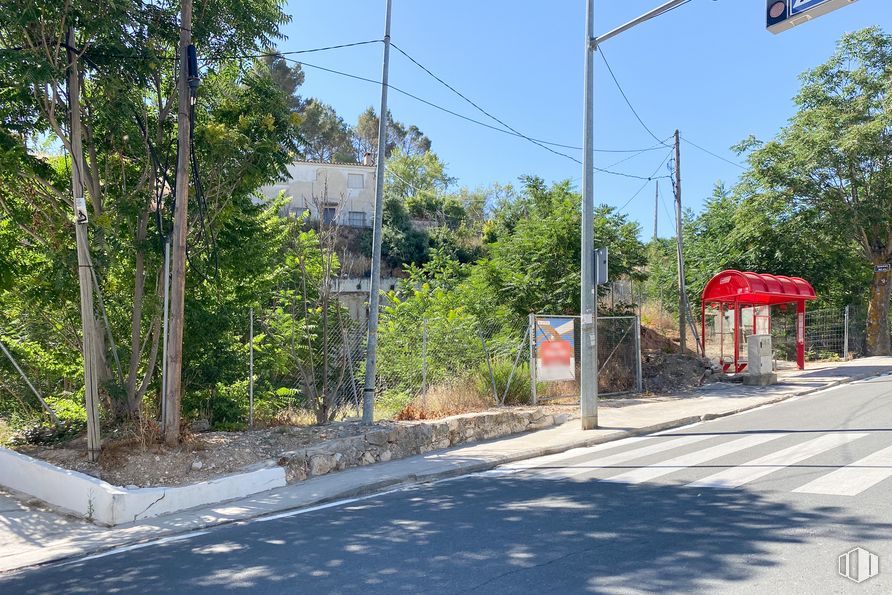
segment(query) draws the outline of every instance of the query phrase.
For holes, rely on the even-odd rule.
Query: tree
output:
[[[749,157],[752,177],[759,190],[800,207],[812,207],[825,214],[834,227],[860,246],[863,266],[874,270],[870,288],[867,328],[867,351],[874,355],[890,355],[889,304],[892,272],[885,270],[892,261],[892,69],[892,37],[877,28],[869,28],[842,36],[835,52],[827,62],[802,75],[802,87],[795,99],[798,111],[774,140],[754,150]]]
[[[174,120],[176,97],[171,58],[178,43],[177,6],[146,5],[136,0],[109,4],[16,0],[0,12],[0,68],[5,80],[0,112],[0,230],[16,230],[11,269],[22,272],[13,290],[0,286],[3,332],[9,334],[43,371],[37,382],[54,395],[75,395],[80,389],[70,371],[80,361],[76,282],[67,157],[34,152],[35,141],[45,137],[64,148],[70,145],[65,119],[69,108],[64,87],[66,51],[62,45],[68,25],[76,26],[82,92],[86,190],[96,283],[107,307],[102,333],[103,405],[112,418],[143,415],[149,387],[157,387],[162,281],[161,235],[166,232],[171,200]],[[203,183],[196,187],[190,238],[190,288],[187,294],[187,336],[191,330],[196,340],[185,349],[190,382],[211,376],[209,361],[201,351],[219,331],[233,344],[235,320],[220,311],[237,303],[270,265],[265,255],[255,261],[265,238],[250,196],[260,186],[280,176],[296,147],[296,122],[291,113],[291,98],[281,91],[268,67],[253,60],[232,57],[268,48],[287,19],[276,2],[248,6],[234,0],[210,0],[193,25],[198,54],[207,58],[195,112],[193,176]]]
[[[350,128],[331,106],[311,98],[306,103],[301,113],[302,119],[300,127],[300,150],[306,159],[327,162],[341,162],[350,163],[355,161],[355,157]]]
[[[282,56],[272,54],[264,57],[263,61],[270,73],[272,79],[285,95],[290,109],[294,112],[299,112],[305,109],[306,103],[299,94],[298,91],[305,81],[305,75],[300,64],[296,63],[292,65]]]
[[[416,125],[407,126],[400,122],[393,119],[392,114],[388,111],[387,143],[385,149],[385,154],[388,158],[397,148],[410,155],[417,155],[429,151],[431,147],[431,141]],[[358,118],[354,131],[354,147],[357,161],[361,162],[367,153],[377,155],[379,119],[373,107],[368,107]]]
[[[579,231],[581,223],[581,199],[579,194],[572,191],[568,181],[548,187],[541,178],[528,177],[523,179],[524,188],[515,200],[506,202],[496,211],[488,229],[490,260],[483,264],[488,283],[505,303],[510,304],[519,315],[533,312],[578,313],[580,294],[580,252]],[[597,245],[607,245],[610,251],[610,277],[625,276],[642,279],[641,269],[645,263],[645,250],[638,238],[639,226],[607,205],[601,205],[595,211],[595,237]]]

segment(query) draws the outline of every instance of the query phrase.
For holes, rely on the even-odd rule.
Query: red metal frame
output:
[[[805,280],[800,278],[727,270],[713,277],[704,288],[701,301],[701,346],[704,354],[706,345],[705,318],[706,304],[718,304],[722,325],[724,318],[724,308],[726,304],[734,308],[734,370],[738,373],[744,370],[747,364],[740,361],[740,343],[741,307],[767,306],[796,303],[797,309],[796,339],[797,351],[797,367],[804,370],[805,303],[817,298],[812,286]],[[757,327],[757,318],[754,310],[753,321],[753,332]],[[732,364],[721,361],[724,371],[728,370]],[[723,344],[720,356],[724,360]],[[769,315],[769,332],[771,324]]]

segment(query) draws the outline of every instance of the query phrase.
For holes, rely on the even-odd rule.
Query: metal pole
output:
[[[662,5],[602,35],[597,37],[596,43],[599,44],[620,34],[644,22],[659,16],[689,1],[690,0],[671,0]]]
[[[641,333],[640,316],[636,316],[635,321],[635,348],[637,361],[636,364],[636,370],[637,390],[639,393],[643,392],[642,356],[641,355]]]
[[[532,405],[537,405],[537,372],[536,368],[537,364],[535,349],[536,343],[536,325],[535,314],[530,313],[528,325],[529,329],[529,367],[531,386],[531,401]]]
[[[75,214],[75,235],[78,265],[80,296],[80,306],[82,326],[85,391],[85,406],[87,418],[87,447],[89,460],[98,461],[101,446],[98,387],[98,374],[96,358],[96,327],[94,315],[91,270],[88,254],[87,237],[87,210],[84,192],[83,170],[84,166],[81,132],[80,103],[80,83],[77,61],[76,42],[74,28],[70,27],[67,34],[69,114],[70,118],[70,144],[72,164],[71,172],[72,180],[73,203]]]
[[[254,320],[253,307],[251,307],[249,317],[250,317],[249,330],[249,375],[249,428],[253,429],[254,425]]]
[[[849,318],[850,320],[849,311],[849,305],[846,305],[844,315],[844,344],[843,359],[847,361],[849,358]]]
[[[384,177],[385,171],[387,127],[387,104],[392,0],[386,0],[385,30],[380,111],[379,116],[378,146],[376,168],[376,185],[372,256],[366,365],[363,398],[363,424],[372,424],[374,419],[374,406],[376,375],[378,321],[379,317],[382,238]]]
[[[597,343],[597,318],[594,279],[593,205],[594,199],[593,156],[594,116],[594,52],[596,48],[594,37],[594,0],[586,0],[584,95],[584,125],[582,192],[581,248],[581,296],[580,375],[580,416],[583,430],[598,428]]]
[[[166,397],[167,393],[168,337],[169,315],[170,283],[170,239],[165,239],[164,250],[164,288],[163,311],[162,346],[163,351],[161,393],[161,425],[163,430],[166,415],[167,401]]]
[[[654,221],[653,240],[655,244],[658,239],[658,217],[659,209],[658,211],[659,203],[659,182],[657,179],[656,183],[655,202],[654,217]]]
[[[54,411],[52,409],[33,385],[18,363],[2,342],[0,342],[0,349],[9,360],[40,403],[49,416],[53,424],[59,426],[60,422]]]
[[[427,342],[428,338],[427,319],[425,316],[422,323],[422,380],[421,384],[422,404],[422,408],[426,411],[427,401],[426,403],[427,361]]]
[[[682,225],[681,188],[680,161],[680,134],[677,129],[674,134],[675,142],[675,199],[676,221],[677,257],[679,304],[678,310],[679,314],[679,349],[682,354],[686,349],[686,305],[685,278],[683,248]]]

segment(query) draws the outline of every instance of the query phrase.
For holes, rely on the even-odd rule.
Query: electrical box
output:
[[[747,370],[744,380],[745,384],[763,386],[777,383],[777,378],[773,366],[774,361],[771,336],[766,334],[754,334],[747,338],[748,357]]]

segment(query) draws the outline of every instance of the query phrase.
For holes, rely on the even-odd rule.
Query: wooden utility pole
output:
[[[655,244],[658,237],[658,219],[659,197],[659,179],[656,182],[655,204],[654,213],[654,217],[653,240]]]
[[[84,165],[81,122],[81,112],[79,99],[80,85],[74,29],[69,27],[66,40],[68,64],[68,76],[67,80],[69,100],[71,169],[73,201],[75,220],[75,234],[77,253],[82,327],[85,392],[85,406],[87,418],[87,445],[89,460],[98,461],[101,444],[98,393],[98,376],[96,352],[97,340],[93,304],[91,261],[88,254],[87,233],[88,214],[84,194],[83,171]]]
[[[167,382],[163,422],[165,443],[170,447],[179,443],[182,388],[183,346],[187,224],[187,207],[189,191],[190,138],[191,132],[191,96],[188,78],[189,59],[187,55],[191,40],[192,18],[192,0],[182,0],[181,5],[178,88],[178,152],[175,188],[175,205],[172,235],[172,259],[170,305],[170,315],[167,357]]]
[[[681,185],[680,162],[680,134],[677,129],[674,134],[675,172],[675,199],[678,276],[679,306],[679,347],[682,354],[686,349],[686,322],[687,300],[685,290],[685,278],[682,229]]]

